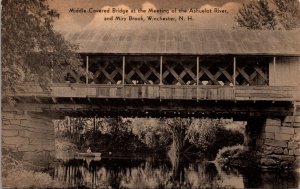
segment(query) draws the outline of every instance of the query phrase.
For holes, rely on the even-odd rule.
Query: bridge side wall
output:
[[[55,154],[55,145],[54,128],[53,123],[51,119],[45,115],[37,114],[31,114],[12,112],[2,112],[2,148],[7,150],[3,150],[4,155],[10,151],[11,155],[16,159],[25,162],[25,164],[31,165],[34,167],[39,167],[44,168],[48,167],[51,161]]]
[[[300,85],[299,81],[300,65],[300,58],[298,57],[277,57],[276,60],[275,65],[272,61],[269,65],[269,85],[272,86],[298,86]]]
[[[263,169],[290,169],[294,167],[300,167],[300,111],[298,111],[295,116],[288,116],[283,120],[275,118],[267,118],[262,128],[262,131],[256,141],[257,151],[260,158],[260,164]]]

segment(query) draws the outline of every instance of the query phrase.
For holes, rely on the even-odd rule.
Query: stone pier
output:
[[[275,118],[267,118],[265,122],[262,127],[262,131],[260,135],[256,141],[256,147],[257,153],[260,158],[260,164],[263,169],[284,169],[286,170],[297,167],[300,167],[300,113],[298,106],[296,111],[293,116],[288,116],[283,119]]]
[[[23,161],[25,163],[34,167],[46,168],[51,162],[55,154],[55,145],[54,126],[52,120],[49,116],[42,114],[28,114],[25,112],[2,112],[2,146],[4,155],[9,152],[15,159]]]

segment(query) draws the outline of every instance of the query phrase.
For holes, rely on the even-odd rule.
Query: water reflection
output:
[[[80,187],[84,186],[90,188],[220,188],[224,187],[229,188],[231,187],[236,188],[298,188],[298,178],[296,174],[270,173],[263,173],[249,169],[240,171],[233,169],[222,170],[213,163],[193,158],[185,157],[176,158],[171,160],[167,157],[149,157],[145,158],[129,157],[103,157],[99,159],[90,158],[86,159],[72,159],[66,160],[56,168],[54,177],[65,187]]]

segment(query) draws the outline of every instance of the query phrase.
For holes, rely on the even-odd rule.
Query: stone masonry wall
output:
[[[2,112],[2,147],[10,150],[15,157],[14,158],[21,160],[34,166],[42,167],[46,168],[51,162],[52,158],[55,154],[55,146],[54,127],[51,118],[44,115],[36,114],[31,114],[11,112]],[[6,152],[6,150],[2,152]]]
[[[265,123],[265,126],[261,134],[260,138],[256,141],[258,146],[260,146],[259,151],[259,155],[261,155],[260,163],[262,168],[269,169],[290,169],[295,167],[299,167],[300,155],[300,111],[298,111],[294,119],[293,116],[287,116],[283,121],[279,119],[273,118],[268,118]]]

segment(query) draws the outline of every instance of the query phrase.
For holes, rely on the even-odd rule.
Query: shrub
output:
[[[46,173],[40,172],[35,172],[33,171],[16,168],[11,170],[10,170],[6,177],[3,177],[3,186],[6,187],[25,188],[43,188],[52,187],[56,185],[54,181],[50,175]]]
[[[225,128],[224,124],[213,120],[205,119],[207,120],[203,120],[197,124],[192,125],[189,129],[188,134],[188,138],[190,143],[195,145],[201,152],[206,154],[209,158],[215,158],[218,151],[224,147],[229,146],[233,146],[239,144],[243,144],[244,140],[244,135],[239,131]]]
[[[2,156],[2,186],[4,187],[15,188],[46,188],[59,187],[59,183],[55,181],[54,180],[48,173],[36,171],[29,170],[31,165],[22,161],[19,157],[15,155],[17,154],[8,148],[4,147],[3,147],[2,151],[4,152]]]
[[[215,160],[217,163],[223,167],[225,166],[242,167],[256,167],[257,163],[257,159],[255,155],[252,153],[244,150],[244,147],[241,145],[235,145],[237,146],[226,147],[222,148],[218,153]]]

